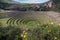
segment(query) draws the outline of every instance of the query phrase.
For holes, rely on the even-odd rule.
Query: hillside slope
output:
[[[43,18],[44,20],[44,18],[51,19],[49,20],[57,23],[60,23],[60,13],[59,12],[49,11],[25,11],[27,12],[23,11],[25,12],[20,11],[18,12],[10,12],[6,14],[10,14],[7,16],[14,17],[29,17],[37,19],[39,19]]]

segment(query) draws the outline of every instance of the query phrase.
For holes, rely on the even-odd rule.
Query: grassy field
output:
[[[6,28],[7,24],[6,23],[9,18],[4,18],[0,19],[0,24],[1,22],[2,26],[5,26]]]
[[[29,12],[25,12],[25,13],[24,12],[21,12],[19,13],[19,12],[16,12],[17,13],[13,12],[13,13],[7,13],[5,14],[5,13],[1,12],[2,18],[0,19],[0,22],[2,24],[2,26],[8,26],[8,25],[11,25],[11,26],[21,26],[21,25],[27,25],[27,26],[31,26],[31,25],[34,26],[36,24],[36,26],[39,25],[39,22],[40,24],[45,24],[48,23],[50,21],[50,19],[44,15],[42,14],[42,12],[41,13],[38,12],[37,14],[36,13],[34,13],[34,11],[31,12],[29,13]],[[6,17],[4,17],[6,15]],[[26,21],[27,23],[25,23]],[[43,12],[44,13],[44,12]],[[2,14],[3,14],[3,15]],[[3,17],[4,17],[4,18]],[[36,24],[37,23],[37,24]]]
[[[6,27],[7,26],[9,25],[14,26],[20,26],[25,25],[30,26],[34,26],[34,27],[42,24],[46,24],[50,21],[48,19],[44,18],[45,19],[40,21],[34,20],[29,20],[31,19],[27,20],[26,18],[26,20],[18,18],[19,19],[9,18],[1,18],[0,21],[1,25]]]
[[[11,39],[16,40],[60,40],[60,22],[59,24],[55,21],[58,21],[54,19],[58,19],[59,19],[58,15],[59,17],[59,15],[53,12],[29,12],[31,13],[27,12],[12,12],[14,13],[10,12],[12,13],[1,13],[0,20],[0,39],[2,40],[6,40],[4,39],[9,40],[13,40]],[[49,13],[49,14],[48,15],[48,13]],[[53,13],[53,14],[52,15],[52,13]],[[2,16],[2,14],[3,14],[3,15]],[[4,16],[5,15],[7,16]],[[1,32],[1,30],[2,30],[2,31]],[[12,34],[13,34],[13,35],[12,36]],[[5,38],[2,38],[3,37]],[[58,18],[57,18],[57,17],[58,17]]]

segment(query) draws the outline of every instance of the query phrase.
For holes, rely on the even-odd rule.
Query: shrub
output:
[[[0,40],[22,40],[22,38],[20,36],[21,32],[20,28],[8,27],[0,27]]]

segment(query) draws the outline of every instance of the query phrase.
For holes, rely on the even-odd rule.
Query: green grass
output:
[[[2,24],[2,27],[4,27],[5,28],[6,27],[7,29],[2,29],[3,31],[5,31],[1,33],[2,34],[3,33],[4,36],[4,32],[6,32],[5,34],[8,34],[10,36],[11,35],[11,38],[13,35],[9,34],[12,33],[12,34],[16,34],[17,33],[18,37],[16,36],[16,38],[15,39],[18,40],[19,37],[20,37],[21,34],[23,34],[23,31],[26,31],[27,32],[27,37],[26,38],[27,38],[27,40],[60,40],[60,26],[56,26],[55,23],[53,22],[53,24],[51,24],[49,18],[46,17],[46,16],[43,16],[43,15],[37,15],[35,14],[35,16],[33,15],[32,16],[34,16],[34,18],[31,19],[29,19],[30,18],[30,16],[28,16],[29,18],[24,19],[24,18],[17,18],[15,19],[15,18],[11,18],[11,20],[9,21],[8,25],[7,22],[10,18],[2,18],[0,19],[0,22]],[[22,29],[22,33],[20,34],[20,32],[19,33],[17,31],[20,31],[18,29],[16,30],[16,29],[13,29],[18,27],[20,29],[21,28]],[[9,37],[7,36],[7,39],[9,39]],[[11,31],[9,31],[9,27]],[[35,20],[34,18],[36,18]],[[11,25],[9,26],[9,25]],[[13,27],[15,27],[13,28]],[[7,31],[8,30],[8,32]],[[11,32],[11,31],[13,31]],[[55,38],[55,37],[57,37]],[[47,38],[45,39],[45,38]],[[49,24],[50,23],[50,24]],[[12,27],[11,26],[12,26]],[[11,27],[11,28],[10,27]],[[12,30],[11,29],[12,29]],[[1,36],[0,36],[1,37]],[[17,38],[17,39],[16,38]],[[57,39],[56,39],[57,38]],[[25,40],[25,39],[24,39]]]
[[[6,12],[2,11],[4,12],[0,11],[0,14],[4,14]]]
[[[36,27],[42,24],[46,24],[50,21],[49,20],[44,18],[44,20],[39,21],[35,20],[37,21],[31,20],[27,20],[27,19],[22,21],[21,23],[20,20],[21,22],[21,18],[18,22],[18,25],[17,25],[16,21],[17,23],[18,17],[17,19],[13,19],[10,21],[8,22],[11,22],[7,24],[7,21],[11,18],[2,18],[1,17],[0,22],[2,25],[3,26],[8,26],[9,25],[14,26],[26,26],[24,25],[29,26],[31,26]],[[14,21],[14,25],[13,23]]]
[[[26,23],[28,26],[37,26],[39,23],[35,21],[30,21]]]
[[[26,13],[27,13],[26,16],[23,17],[23,14],[22,17],[19,18],[11,18],[11,20],[9,21],[9,23],[7,24],[7,22],[10,18],[1,18],[0,21],[1,22],[2,26],[8,26],[8,25],[11,25],[11,26],[19,26],[19,27],[24,27],[25,26],[30,28],[31,27],[32,28],[32,27],[36,27],[45,24],[49,23],[50,19],[47,16],[43,14],[44,12],[40,12],[41,13],[37,12],[35,13],[35,11],[32,11],[30,12],[30,11],[27,11]],[[0,12],[0,14],[4,13],[5,16],[5,13],[4,12]],[[11,15],[11,16],[14,16],[14,15]],[[23,12],[24,14],[25,12]],[[30,13],[28,14],[28,13]],[[6,14],[6,15],[8,15]],[[13,13],[12,13],[13,14]],[[20,13],[19,13],[20,14]],[[38,13],[38,14],[37,14]],[[3,15],[2,15],[3,16]],[[10,15],[9,15],[10,16]],[[19,15],[20,16],[20,15]],[[7,16],[8,17],[8,16]],[[21,20],[22,20],[22,21]],[[33,20],[33,21],[32,21]],[[21,21],[21,22],[20,21]]]
[[[10,18],[2,18],[0,19],[0,23],[2,24],[2,26],[5,26],[5,27],[9,25],[11,25],[11,26],[25,26],[26,25],[26,26],[32,26],[32,27],[35,27],[39,25],[48,23],[49,21],[48,19],[44,19],[44,20],[42,20],[40,23],[38,21],[29,21],[27,20],[27,21],[23,21],[27,23],[24,23],[23,22],[20,24],[20,22],[18,22],[19,23],[19,25],[17,25],[16,21],[17,21],[17,19],[14,19],[11,21],[11,24],[7,24],[7,22]],[[14,21],[14,24],[13,24],[13,21]],[[14,21],[15,20],[15,21]]]
[[[6,23],[9,18],[2,18],[1,20],[0,18],[0,23],[3,24],[1,25],[5,27],[8,26]]]

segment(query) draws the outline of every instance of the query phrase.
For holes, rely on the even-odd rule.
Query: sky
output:
[[[12,0],[14,1],[22,3],[43,3],[48,1],[50,0]]]

